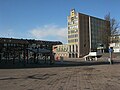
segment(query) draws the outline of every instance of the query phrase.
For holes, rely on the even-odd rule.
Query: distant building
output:
[[[120,35],[115,35],[111,37],[111,41],[110,46],[111,48],[112,46],[115,53],[120,52]]]
[[[92,51],[96,51],[98,50],[102,52],[104,52],[104,50],[108,48],[109,44],[108,41],[109,43],[109,38],[108,34],[110,31],[110,22],[102,19],[91,16],[84,14],[76,12],[75,9],[73,9],[70,11],[70,15],[68,17],[68,45],[67,43],[68,50],[65,52],[68,53],[68,57],[71,58],[77,58],[82,57],[86,55],[90,52]],[[58,51],[54,53],[56,53],[56,56],[59,52]],[[62,48],[62,45],[61,46]]]
[[[52,51],[52,47],[53,45],[57,45],[62,44],[61,42],[57,41],[45,41],[41,40],[27,39],[23,39],[7,38],[0,38],[0,61],[3,59],[9,60],[12,59],[18,59],[20,60],[28,58],[27,59],[27,60],[32,57],[33,57],[33,56],[35,52],[30,51],[28,48],[33,49],[37,49],[37,50],[41,49],[45,49],[50,51],[51,53]],[[40,52],[39,54],[38,52],[36,57],[40,55]]]
[[[53,52],[57,53],[55,54],[56,58],[58,58],[59,60],[60,56],[61,56],[65,58],[68,58],[69,56],[68,49],[68,45],[67,44],[63,45],[54,45],[53,48]]]

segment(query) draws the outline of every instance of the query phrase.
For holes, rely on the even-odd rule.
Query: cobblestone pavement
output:
[[[33,68],[15,69],[0,69],[0,90],[120,90],[120,63],[118,63],[111,65],[107,64],[99,65],[82,66],[78,65],[78,66],[59,67],[49,67]]]

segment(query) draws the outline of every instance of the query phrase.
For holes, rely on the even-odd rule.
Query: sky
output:
[[[104,19],[104,16],[110,12],[111,13],[111,17],[116,19],[119,23],[120,21],[120,14],[119,10],[120,6],[120,0],[0,0],[0,37],[13,38],[33,39],[40,40],[60,41],[64,43],[67,43],[67,17],[70,13],[70,10],[74,8],[77,12],[83,13],[88,15],[93,16]]]

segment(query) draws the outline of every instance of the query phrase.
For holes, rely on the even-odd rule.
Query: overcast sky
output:
[[[67,43],[67,17],[69,14],[71,9],[74,8],[75,8],[77,12],[79,12],[93,16],[98,17],[103,19],[105,15],[109,12],[111,13],[111,16],[115,18],[119,21],[120,21],[120,14],[119,10],[120,6],[120,0],[0,0],[0,37],[21,38],[45,40],[51,40],[62,41],[63,43]]]

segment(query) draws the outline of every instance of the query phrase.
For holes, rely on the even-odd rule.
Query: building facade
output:
[[[88,54],[89,54],[89,52],[93,51],[97,51],[97,50],[99,46],[100,46],[104,47],[100,49],[104,49],[103,50],[107,48],[108,48],[109,37],[108,34],[110,31],[110,22],[102,19],[91,16],[84,14],[76,12],[75,9],[73,9],[70,11],[70,15],[68,17],[68,23],[67,21],[68,29],[68,51],[67,51],[69,59],[70,58],[77,58],[82,57]],[[57,51],[56,53],[58,53]]]
[[[41,53],[37,53],[30,50],[28,49],[34,49],[32,50],[39,49],[45,49],[50,51],[51,53],[52,51],[52,47],[53,45],[57,45],[62,44],[61,42],[57,41],[45,41],[41,40],[27,39],[23,39],[7,38],[0,38],[0,62],[3,60],[10,61],[8,60],[13,60],[14,63],[14,60],[25,60],[27,61],[31,58],[35,56],[35,58],[40,59],[37,57],[41,56]]]
[[[68,47],[68,45],[66,44],[63,45],[54,45],[53,48],[53,52],[55,52],[55,57],[56,59],[60,59],[60,57],[68,58],[69,56],[68,50],[69,52]]]
[[[111,48],[112,46],[115,53],[120,53],[120,35],[115,35],[111,37],[111,41],[110,46]]]

